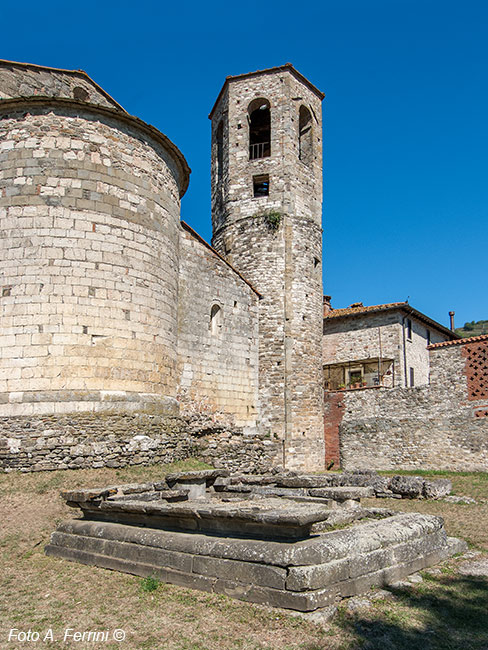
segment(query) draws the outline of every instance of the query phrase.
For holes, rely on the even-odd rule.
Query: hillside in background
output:
[[[474,321],[466,322],[462,328],[458,328],[454,331],[464,338],[478,336],[484,334],[488,334],[488,320],[481,320],[476,322]]]

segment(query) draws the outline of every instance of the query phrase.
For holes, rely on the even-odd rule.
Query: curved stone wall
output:
[[[133,118],[115,111],[67,101],[30,100],[0,102],[0,229],[1,316],[0,411],[4,416],[46,412],[70,412],[90,409],[94,403],[112,408],[116,401],[147,400],[148,394],[173,399],[176,388],[176,372],[179,200],[186,187],[188,167],[175,147],[154,129]]]

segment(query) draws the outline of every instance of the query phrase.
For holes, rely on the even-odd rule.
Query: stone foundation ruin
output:
[[[84,519],[72,519],[59,525],[46,549],[48,555],[142,576],[154,576],[165,582],[231,596],[242,600],[306,612],[329,606],[340,599],[362,593],[371,587],[389,584],[465,549],[465,542],[447,537],[441,517],[361,506],[361,498],[382,494],[372,485],[329,485],[337,479],[326,475],[298,475],[291,473],[231,476],[225,469],[169,474],[158,482],[66,491],[61,494],[69,506],[81,509]],[[363,476],[354,482],[374,482],[374,475]]]

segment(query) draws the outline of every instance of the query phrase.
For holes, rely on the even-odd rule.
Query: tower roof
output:
[[[304,76],[298,71],[294,67],[291,63],[286,63],[286,64],[262,70],[258,70],[253,72],[244,73],[239,75],[233,75],[227,76],[220,92],[209,115],[209,119],[212,119],[213,114],[225,90],[230,82],[247,78],[269,74],[273,74],[282,71],[282,72],[287,71],[294,75],[297,79],[305,85],[317,95],[321,101],[326,95],[315,86]]]

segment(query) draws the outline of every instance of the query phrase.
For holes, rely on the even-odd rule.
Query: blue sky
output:
[[[34,2],[26,0],[20,5],[3,4],[0,58],[84,70],[131,113],[156,126],[176,143],[192,167],[191,185],[182,203],[182,217],[209,241],[211,236],[209,190],[210,123],[207,116],[226,76],[290,62],[326,94],[324,102],[324,292],[333,295],[333,306],[342,307],[356,301],[372,304],[409,299],[412,305],[447,326],[449,309],[456,310],[456,324],[488,318],[487,278],[488,210],[488,4],[485,0],[460,2],[449,0],[343,0],[301,3],[284,2],[210,3],[190,0],[185,3],[150,2]]]

